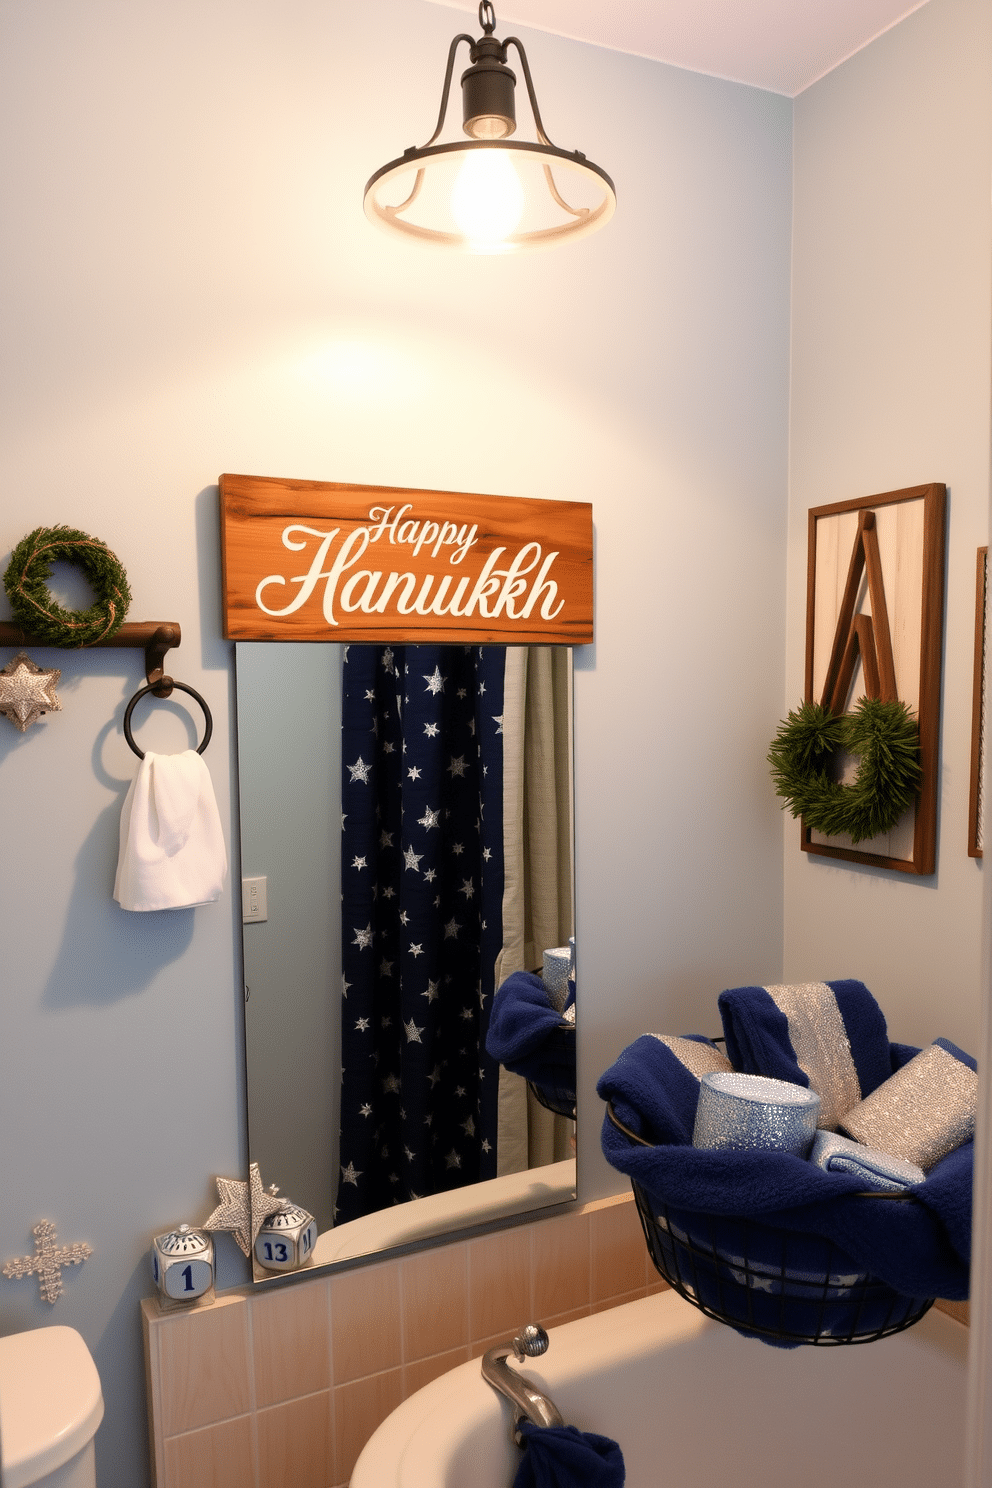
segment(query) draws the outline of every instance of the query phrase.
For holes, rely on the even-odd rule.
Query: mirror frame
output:
[[[593,642],[593,553],[591,504],[223,474],[220,478],[224,635],[232,640],[400,644],[579,645]],[[499,1207],[452,1201],[450,1215],[423,1228],[412,1215],[393,1242],[371,1250],[317,1260],[320,1237],[311,1262],[285,1274],[263,1270],[252,1254],[253,1281],[258,1285],[282,1284],[287,1279],[370,1262],[423,1247],[561,1212],[578,1202],[575,1158],[567,1192],[528,1177],[547,1168],[524,1170],[518,1192]],[[370,546],[381,541],[383,555],[404,566],[404,573],[355,569]],[[452,575],[437,576],[429,565],[445,558],[456,569],[454,594],[449,597]],[[479,1183],[434,1198],[479,1194]],[[394,616],[375,594],[396,599]],[[287,565],[286,552],[304,555]],[[497,566],[515,543],[515,555]],[[402,550],[387,555],[385,543]]]

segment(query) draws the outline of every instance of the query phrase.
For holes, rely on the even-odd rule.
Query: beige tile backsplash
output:
[[[523,1323],[534,1320],[553,1325],[645,1294],[661,1284],[649,1261],[630,1194],[583,1206],[569,1213],[327,1277],[317,1275],[275,1290],[222,1293],[212,1306],[162,1314],[153,1298],[142,1302],[155,1488],[290,1488],[344,1488],[365,1440],[400,1401],[442,1373],[512,1335]]]

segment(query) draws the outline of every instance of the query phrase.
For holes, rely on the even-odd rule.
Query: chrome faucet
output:
[[[518,1360],[528,1357],[538,1357],[547,1351],[549,1340],[546,1330],[538,1324],[527,1324],[511,1342],[497,1345],[486,1352],[482,1360],[482,1377],[510,1402],[515,1409],[513,1438],[518,1446],[522,1442],[518,1424],[524,1418],[541,1427],[564,1426],[564,1421],[556,1406],[527,1379],[509,1367],[506,1361],[510,1353]]]

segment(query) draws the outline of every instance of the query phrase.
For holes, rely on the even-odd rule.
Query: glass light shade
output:
[[[498,251],[519,225],[525,207],[523,191],[508,154],[503,150],[484,150],[466,155],[453,185],[451,196],[451,212],[458,227],[476,251],[485,252]]]
[[[381,168],[369,181],[365,195],[365,213],[375,225],[425,243],[477,253],[510,253],[581,237],[605,225],[615,211],[616,197],[609,176],[578,152],[569,153],[549,144],[504,140],[464,140],[412,150]],[[509,192],[523,204],[514,223],[507,207],[492,208],[491,220],[501,218],[507,225],[502,236],[475,236],[462,204],[468,190],[460,184],[463,170],[470,166],[477,181],[483,169],[505,183],[511,170],[520,194],[504,183],[504,197]],[[498,166],[469,159],[476,154],[503,157]]]

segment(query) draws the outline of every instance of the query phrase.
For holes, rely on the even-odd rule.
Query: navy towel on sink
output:
[[[607,1437],[580,1431],[575,1426],[541,1427],[522,1420],[519,1428],[524,1444],[524,1454],[512,1488],[624,1488],[625,1468],[619,1444]]]

